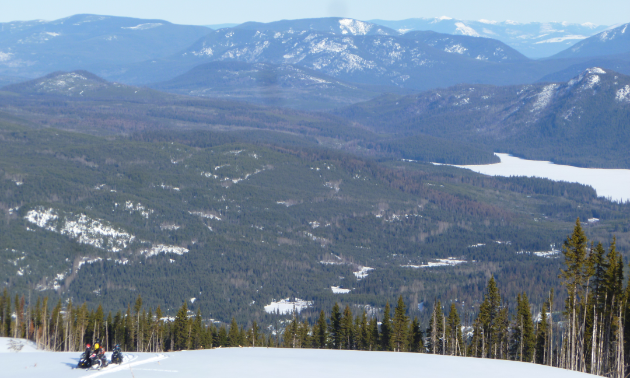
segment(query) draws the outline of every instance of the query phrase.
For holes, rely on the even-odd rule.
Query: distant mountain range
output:
[[[0,34],[0,83],[9,84],[59,71],[85,70],[111,81],[137,85],[147,85],[176,93],[229,98],[306,109],[323,109],[348,105],[388,92],[397,94],[453,86],[461,83],[503,85],[529,84],[541,81],[567,81],[589,67],[597,66],[630,75],[630,48],[625,25],[586,38],[586,31],[597,32],[602,28],[594,25],[496,23],[488,21],[466,22],[444,18],[400,21],[389,26],[343,18],[327,18],[279,21],[268,23],[248,22],[231,28],[211,29],[207,27],[175,25],[164,21],[88,15],[78,15],[52,22],[34,21],[2,24]],[[534,61],[501,40],[499,32],[529,43],[551,40],[576,41],[577,32],[586,39],[548,59]],[[408,30],[427,27],[447,32]],[[538,29],[538,37],[526,37]],[[544,42],[548,45],[561,42]]]
[[[607,26],[588,23],[579,24],[563,22],[552,22],[544,23],[540,22],[522,23],[511,21],[500,22],[487,20],[470,21],[454,19],[449,17],[441,17],[437,18],[416,18],[397,21],[370,20],[370,22],[388,27],[397,30],[402,33],[419,30],[424,31],[428,30],[446,34],[461,35],[491,38],[501,41],[528,57],[533,58],[539,58],[548,57],[566,49],[576,43],[606,29]]]
[[[70,17],[53,21],[42,21],[12,22],[0,24],[0,75],[36,77],[60,70],[86,69],[95,72],[112,72],[119,65],[134,63],[171,55],[189,46],[195,41],[210,31],[207,27],[198,26],[176,25],[163,20],[153,20],[92,15],[76,15]]]

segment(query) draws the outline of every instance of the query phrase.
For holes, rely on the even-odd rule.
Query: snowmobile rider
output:
[[[101,345],[101,340],[99,339],[97,339],[95,344],[94,347],[94,352],[100,359],[104,359],[105,357],[105,350]]]

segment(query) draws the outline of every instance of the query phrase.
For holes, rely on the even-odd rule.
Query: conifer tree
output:
[[[461,329],[461,324],[458,312],[454,303],[452,303],[450,309],[446,327],[447,343],[447,349],[446,354],[453,355],[457,356],[462,354],[461,351],[464,346],[462,334]]]
[[[329,331],[332,343],[332,349],[340,349],[341,347],[342,336],[341,331],[341,319],[342,315],[340,311],[340,307],[336,301],[332,309],[330,320]]]
[[[321,309],[319,318],[317,323],[316,332],[314,332],[314,344],[315,348],[320,348],[322,349],[327,347],[328,341],[328,327],[325,314]]]
[[[409,329],[408,318],[406,315],[406,307],[402,295],[400,295],[394,313],[392,332],[392,342],[394,349],[394,351],[398,352],[402,351],[406,351],[407,346],[408,330]]]
[[[188,322],[189,324],[188,315],[187,316],[188,309],[185,301],[182,306],[178,311],[176,315],[175,319],[173,323],[173,350],[181,350],[186,349],[189,341]]]
[[[340,325],[340,333],[341,349],[354,349],[354,333],[353,316],[350,307],[347,305],[345,306]]]
[[[391,312],[389,302],[387,302],[384,311],[383,319],[381,324],[380,341],[380,350],[386,351],[390,351],[393,349],[392,340],[392,333]]]
[[[369,341],[369,349],[367,350],[374,351],[379,350],[380,342],[380,334],[378,326],[378,321],[376,317],[372,317],[369,321],[369,332],[370,336]]]
[[[428,343],[427,348],[429,353],[438,354],[443,354],[444,352],[442,348],[442,335],[444,331],[442,319],[443,319],[443,315],[441,302],[439,300],[434,303],[433,311],[431,318],[429,322],[429,327],[427,330]]]
[[[424,345],[423,344],[423,334],[420,328],[420,324],[417,317],[414,317],[413,321],[411,322],[409,334],[409,351],[414,352],[423,352]]]
[[[365,309],[364,309],[362,313],[359,326],[358,349],[363,350],[369,350],[370,346],[370,331],[368,323],[367,315]]]
[[[239,328],[237,323],[234,317],[233,317],[230,325],[227,337],[228,341],[228,346],[233,347],[238,347],[239,345]]]
[[[538,324],[536,332],[536,339],[535,356],[534,358],[536,363],[545,365],[549,356],[547,354],[547,345],[548,341],[549,325],[547,319],[549,315],[547,302],[544,302],[541,312],[541,318]]]

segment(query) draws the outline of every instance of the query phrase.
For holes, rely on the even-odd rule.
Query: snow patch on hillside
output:
[[[139,252],[146,257],[156,256],[161,253],[171,253],[179,255],[182,255],[189,252],[189,250],[185,248],[181,247],[158,244],[149,249],[144,249]]]
[[[112,252],[118,252],[128,247],[129,244],[135,240],[135,236],[121,229],[116,228],[110,225],[108,221],[97,219],[93,219],[84,214],[75,215],[77,214],[67,213],[61,217],[58,211],[52,208],[37,207],[31,210],[26,214],[25,219],[30,222],[43,229],[65,235],[74,240],[82,244],[88,244],[100,249],[105,249]]]
[[[374,270],[374,268],[362,266],[360,266],[358,271],[353,272],[353,273],[356,277],[358,281],[367,277],[370,271]]]
[[[630,85],[626,85],[626,86],[616,91],[616,100],[619,101],[629,101],[630,103]]]
[[[449,53],[453,53],[462,54],[466,51],[469,50],[460,44],[456,44],[454,45],[448,46],[444,48],[444,51]]]
[[[453,257],[450,257],[445,259],[438,259],[434,262],[428,262],[427,264],[417,265],[407,264],[409,265],[401,265],[401,267],[418,269],[421,268],[431,268],[436,267],[453,266],[468,262],[464,260],[457,259]]]
[[[140,24],[136,26],[130,27],[121,27],[122,29],[135,30],[145,30],[161,26],[164,24],[160,23],[143,23],[145,24]]]
[[[335,294],[346,294],[350,293],[351,290],[350,289],[346,289],[335,286],[331,286],[332,293]]]
[[[552,38],[544,40],[537,42],[534,43],[536,44],[549,43],[558,43],[563,42],[567,40],[580,40],[588,38],[587,36],[579,35],[564,35],[566,36]]]
[[[371,29],[375,25],[364,22],[356,20],[350,19],[340,19],[339,22],[342,35],[343,34],[362,35],[366,35]]]
[[[530,112],[538,111],[543,109],[548,106],[552,99],[556,88],[560,85],[557,84],[551,84],[544,87],[541,92],[536,95],[537,98]]]
[[[456,33],[458,32],[464,35],[468,36],[479,37],[480,35],[472,28],[468,26],[461,22],[457,22],[456,24],[455,22],[456,29]]]
[[[264,306],[265,312],[271,314],[275,314],[277,313],[281,315],[288,314],[295,312],[299,313],[303,310],[313,305],[313,301],[307,301],[297,298],[295,298],[292,302],[289,297],[276,302],[272,301],[269,305]]]

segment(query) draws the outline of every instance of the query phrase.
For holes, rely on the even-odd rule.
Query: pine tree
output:
[[[398,352],[407,350],[407,341],[409,324],[408,318],[406,315],[406,307],[402,295],[400,295],[394,313],[392,335],[392,342],[394,347],[394,351]]]
[[[340,349],[342,340],[341,327],[341,320],[342,314],[341,316],[340,307],[336,301],[332,309],[330,320],[329,331],[332,342],[332,349]]]
[[[381,324],[380,341],[380,350],[386,351],[390,351],[393,349],[392,340],[392,335],[391,312],[389,302],[387,302],[384,311],[383,319]]]
[[[354,348],[354,333],[353,316],[350,307],[347,305],[345,306],[340,325],[340,338],[341,344],[340,348],[349,350]]]
[[[239,346],[239,328],[237,323],[234,317],[233,317],[230,325],[227,337],[228,341],[228,346],[232,347],[236,347]]]
[[[544,302],[541,312],[541,318],[538,324],[536,335],[535,360],[536,363],[545,365],[549,356],[547,356],[547,349],[549,326],[547,319],[549,315],[548,310],[548,306],[547,302]]]
[[[446,327],[447,343],[447,349],[446,354],[453,355],[457,356],[462,354],[461,351],[464,347],[463,338],[461,330],[461,324],[459,316],[456,307],[454,303],[452,303],[450,309]]]
[[[378,321],[376,317],[374,317],[369,320],[369,332],[370,336],[369,343],[369,349],[367,350],[374,351],[375,351],[379,349],[380,343],[380,334],[378,326]]]
[[[189,329],[188,309],[185,301],[182,306],[178,311],[176,315],[175,319],[173,323],[173,350],[182,350],[187,348],[189,341],[189,336],[188,327]]]
[[[367,311],[363,310],[361,317],[359,328],[359,334],[358,349],[363,350],[370,350],[370,331],[366,312]]]
[[[423,334],[417,317],[414,318],[410,326],[409,339],[409,350],[412,352],[423,352],[424,347],[423,342]]]
[[[322,349],[327,347],[328,341],[328,327],[325,314],[323,310],[321,310],[320,313],[316,328],[316,332],[314,332],[314,344],[316,348],[320,348]]]
[[[442,336],[444,332],[443,315],[441,302],[439,300],[434,303],[433,311],[431,318],[429,322],[429,327],[427,330],[428,343],[427,348],[429,353],[438,354],[442,354],[445,352],[442,348]]]

